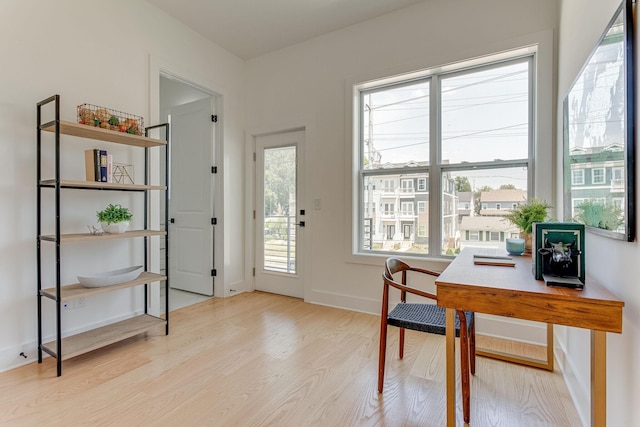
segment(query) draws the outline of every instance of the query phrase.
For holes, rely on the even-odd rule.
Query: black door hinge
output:
[[[217,115],[213,115],[211,116],[211,120],[213,123],[217,123],[218,119],[218,116]]]
[[[217,271],[216,269],[212,269],[211,272],[211,276],[215,277],[216,275],[217,277]]]
[[[217,174],[217,166],[212,166],[211,171],[212,174]]]
[[[211,218],[211,224],[213,225],[217,225],[217,218]]]

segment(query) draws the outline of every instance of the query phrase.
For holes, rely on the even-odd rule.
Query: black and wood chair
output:
[[[438,306],[434,303],[406,303],[408,293],[436,301],[436,295],[407,285],[408,272],[412,272],[434,276],[439,276],[438,272],[412,267],[397,258],[391,257],[386,260],[383,281],[384,285],[382,302],[378,378],[378,392],[382,394],[384,383],[384,377],[387,335],[387,325],[399,327],[399,358],[403,359],[405,329],[444,335],[446,331],[445,326],[446,319],[445,308]],[[463,414],[465,423],[469,423],[470,415],[470,377],[468,373],[475,374],[475,336],[474,313],[457,310],[455,319],[456,335],[461,340],[461,369]],[[391,287],[400,290],[400,302],[389,312],[389,293]],[[401,281],[397,282],[394,278],[395,273],[401,273]]]

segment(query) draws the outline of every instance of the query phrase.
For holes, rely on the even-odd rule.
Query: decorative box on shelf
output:
[[[142,136],[144,133],[144,121],[142,117],[135,115],[112,109],[85,103],[77,106],[77,117],[78,123],[90,126],[98,127],[109,130],[129,133]]]

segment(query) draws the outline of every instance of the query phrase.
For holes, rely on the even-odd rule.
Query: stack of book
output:
[[[85,158],[86,180],[89,181],[94,181],[108,183],[113,183],[113,166],[112,155],[108,154],[106,150],[96,149],[85,150]]]

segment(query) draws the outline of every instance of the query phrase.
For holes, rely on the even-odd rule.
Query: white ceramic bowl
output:
[[[126,232],[129,226],[130,221],[121,221],[123,222],[113,223],[109,224],[105,222],[101,222],[101,225],[104,232],[109,233],[120,234]]]
[[[86,287],[99,287],[112,285],[134,280],[142,273],[144,267],[140,265],[101,273],[94,274],[89,276],[78,276],[79,283]]]

